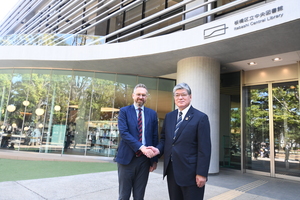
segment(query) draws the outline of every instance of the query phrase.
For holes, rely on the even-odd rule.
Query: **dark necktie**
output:
[[[177,138],[176,137],[176,135],[182,121],[182,111],[181,113],[180,111],[179,116],[177,120],[175,130],[173,139]]]
[[[142,141],[142,135],[143,129],[142,114],[142,109],[140,108],[138,108],[139,112],[138,113],[138,129],[139,135],[138,139],[141,143]],[[141,151],[139,149],[136,153],[136,157],[141,157],[139,156],[143,155]]]
[[[140,108],[137,109],[139,110],[138,117],[138,125],[139,137],[139,141],[142,142],[142,133],[143,129],[142,131],[143,124],[142,119],[142,109]]]

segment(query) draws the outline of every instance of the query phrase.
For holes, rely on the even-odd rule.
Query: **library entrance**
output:
[[[300,177],[300,127],[299,94],[299,88],[298,81],[292,81],[290,82],[269,82],[265,84],[244,87],[243,94],[245,102],[244,119],[245,143],[245,167],[246,171],[257,171],[269,174],[273,177],[278,177],[286,175]]]

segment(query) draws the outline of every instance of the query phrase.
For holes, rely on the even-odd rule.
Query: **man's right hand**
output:
[[[140,148],[141,152],[146,156],[149,158],[151,158],[155,156],[153,151],[147,147],[145,146],[144,146]]]
[[[157,148],[152,146],[148,146],[147,149],[151,149],[153,153],[153,156],[152,157],[159,155],[160,153],[159,149],[157,149]]]

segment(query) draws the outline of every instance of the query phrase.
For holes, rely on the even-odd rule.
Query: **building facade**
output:
[[[300,141],[299,93],[300,29],[300,13],[296,11],[300,4],[299,0],[174,0],[88,0],[84,1],[56,0],[26,0],[19,2],[0,24],[0,49],[1,121],[2,148],[12,148],[16,150],[93,155],[114,156],[119,141],[117,125],[118,111],[121,107],[132,103],[131,95],[133,87],[140,82],[149,86],[150,96],[147,106],[157,111],[161,128],[165,113],[175,110],[172,94],[172,88],[176,83],[185,82],[192,86],[192,105],[209,115],[211,125],[212,153],[210,173],[218,173],[221,166],[238,169],[244,172],[265,174],[274,177],[281,177],[299,179]]]

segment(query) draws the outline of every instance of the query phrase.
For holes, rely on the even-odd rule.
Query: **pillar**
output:
[[[210,166],[209,170],[209,174],[219,173],[219,135],[220,101],[220,64],[217,60],[207,57],[202,57],[191,57],[180,60],[177,64],[177,83],[185,82],[189,85],[192,91],[192,105],[197,109],[207,114],[209,118],[211,131],[212,152]]]

